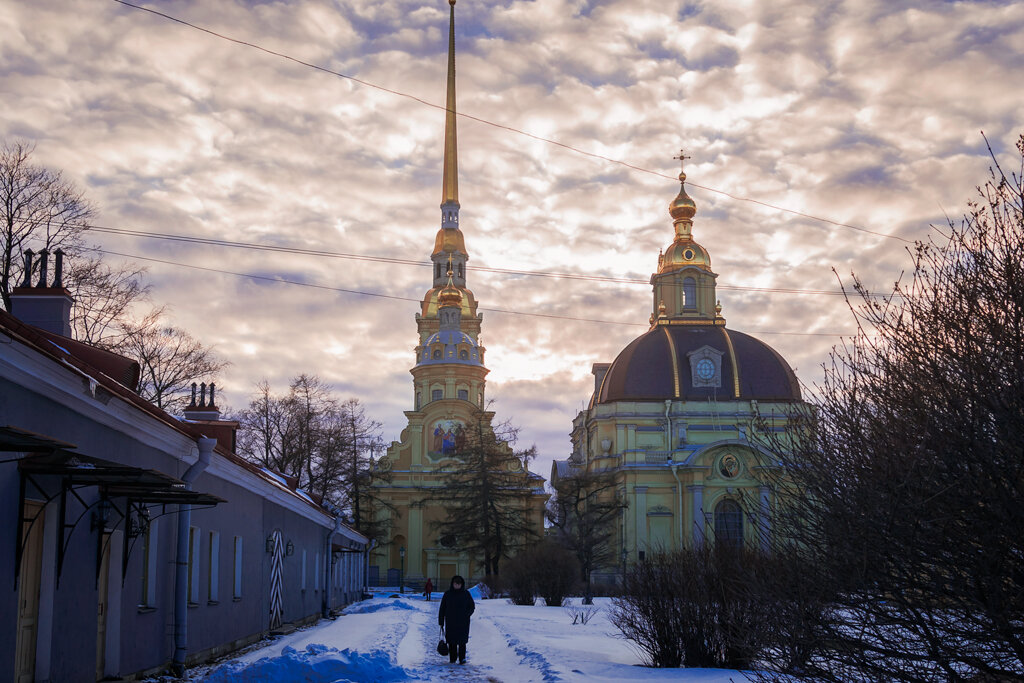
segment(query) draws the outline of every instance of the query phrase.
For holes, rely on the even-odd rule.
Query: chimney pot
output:
[[[63,252],[59,247],[54,253],[55,257],[54,272],[53,288],[62,288],[63,286],[62,280]]]
[[[44,249],[38,253],[39,258],[38,262],[39,266],[39,279],[36,286],[39,288],[47,288],[47,271],[48,251]]]
[[[24,253],[25,264],[24,265],[24,275],[21,287],[31,287],[31,277],[33,256],[34,252],[30,249],[26,249]]]

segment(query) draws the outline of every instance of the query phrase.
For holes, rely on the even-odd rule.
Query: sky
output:
[[[492,408],[521,428],[519,446],[537,445],[539,457],[531,468],[547,477],[551,460],[569,455],[571,421],[593,392],[592,363],[611,361],[628,342],[645,331],[652,306],[649,279],[674,232],[666,208],[678,191],[679,149],[686,149],[687,188],[698,207],[692,234],[709,250],[728,327],[757,336],[781,353],[809,387],[819,381],[830,351],[855,324],[838,288],[855,274],[873,290],[886,291],[911,264],[907,248],[963,214],[992,165],[981,130],[1003,161],[1024,128],[1024,3],[873,0],[605,0],[459,0],[456,11],[461,223],[470,257],[467,279],[481,306]],[[261,378],[281,393],[299,373],[317,374],[343,398],[360,398],[388,441],[398,439],[412,402],[416,302],[431,285],[429,258],[440,219],[448,8],[444,0],[143,1],[136,4],[293,59],[245,46],[113,0],[3,0],[0,4],[0,140],[35,143],[34,161],[62,171],[97,205],[95,224],[115,228],[388,259],[384,261],[285,253],[94,232],[88,238],[112,261],[145,265],[153,303],[167,306],[170,318],[232,363],[217,382],[221,407],[243,408]],[[501,273],[489,269],[598,276],[599,280]]]

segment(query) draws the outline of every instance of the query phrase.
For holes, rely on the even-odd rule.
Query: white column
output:
[[[703,546],[705,538],[705,518],[703,506],[703,485],[695,485],[688,488],[692,494],[693,537],[692,541],[695,548],[699,548]]]

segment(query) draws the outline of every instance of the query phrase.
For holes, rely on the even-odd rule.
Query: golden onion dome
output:
[[[660,260],[659,273],[669,272],[685,266],[695,266],[711,272],[711,259],[707,251],[699,244],[691,240],[675,240],[666,250]]]
[[[462,291],[453,284],[452,275],[452,271],[448,270],[448,281],[445,287],[441,289],[438,295],[438,303],[439,307],[457,307],[461,308],[463,299]]]
[[[696,205],[693,199],[686,193],[685,186],[686,175],[684,171],[678,175],[681,185],[680,192],[670,204],[669,208],[669,212],[675,222],[692,219],[696,212]]]
[[[436,235],[434,249],[431,255],[436,255],[440,253],[459,253],[468,257],[465,245],[463,233],[457,228],[441,228]]]

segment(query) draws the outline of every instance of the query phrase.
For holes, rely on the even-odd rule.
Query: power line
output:
[[[421,299],[360,290],[342,288],[276,277],[231,271],[145,256],[135,255],[93,247],[86,250],[111,255],[214,273],[281,284],[288,284],[342,293],[401,301],[421,303]],[[639,323],[576,317],[485,307],[477,307],[482,311],[501,314],[612,325],[650,327],[645,323]],[[840,337],[845,335],[838,333],[756,331],[752,334],[799,336],[813,336]]]
[[[446,106],[440,105],[410,94],[383,86],[281,53],[250,42],[234,38],[194,24],[165,13],[122,0],[113,0],[119,4],[156,15],[166,19],[229,42],[251,48],[279,58],[371,88],[397,96],[409,99],[428,107],[448,111]],[[675,177],[603,155],[587,151],[559,141],[541,136],[513,127],[461,112],[454,111],[457,116],[571,151],[581,155],[622,166],[640,172],[675,181]],[[772,203],[738,195],[690,181],[691,186],[738,201],[746,202],[811,220],[880,237],[897,240],[910,244],[912,240],[780,206]]]
[[[430,267],[434,264],[428,261],[339,252],[277,245],[273,245],[168,233],[160,233],[83,223],[82,227],[95,232],[170,241],[292,254],[424,267]],[[467,271],[483,272],[514,276],[542,277],[634,285],[650,285],[646,279],[534,270],[526,270],[466,265]],[[843,291],[796,288],[769,287],[717,284],[717,289],[772,294],[778,293],[829,296],[844,296]]]

